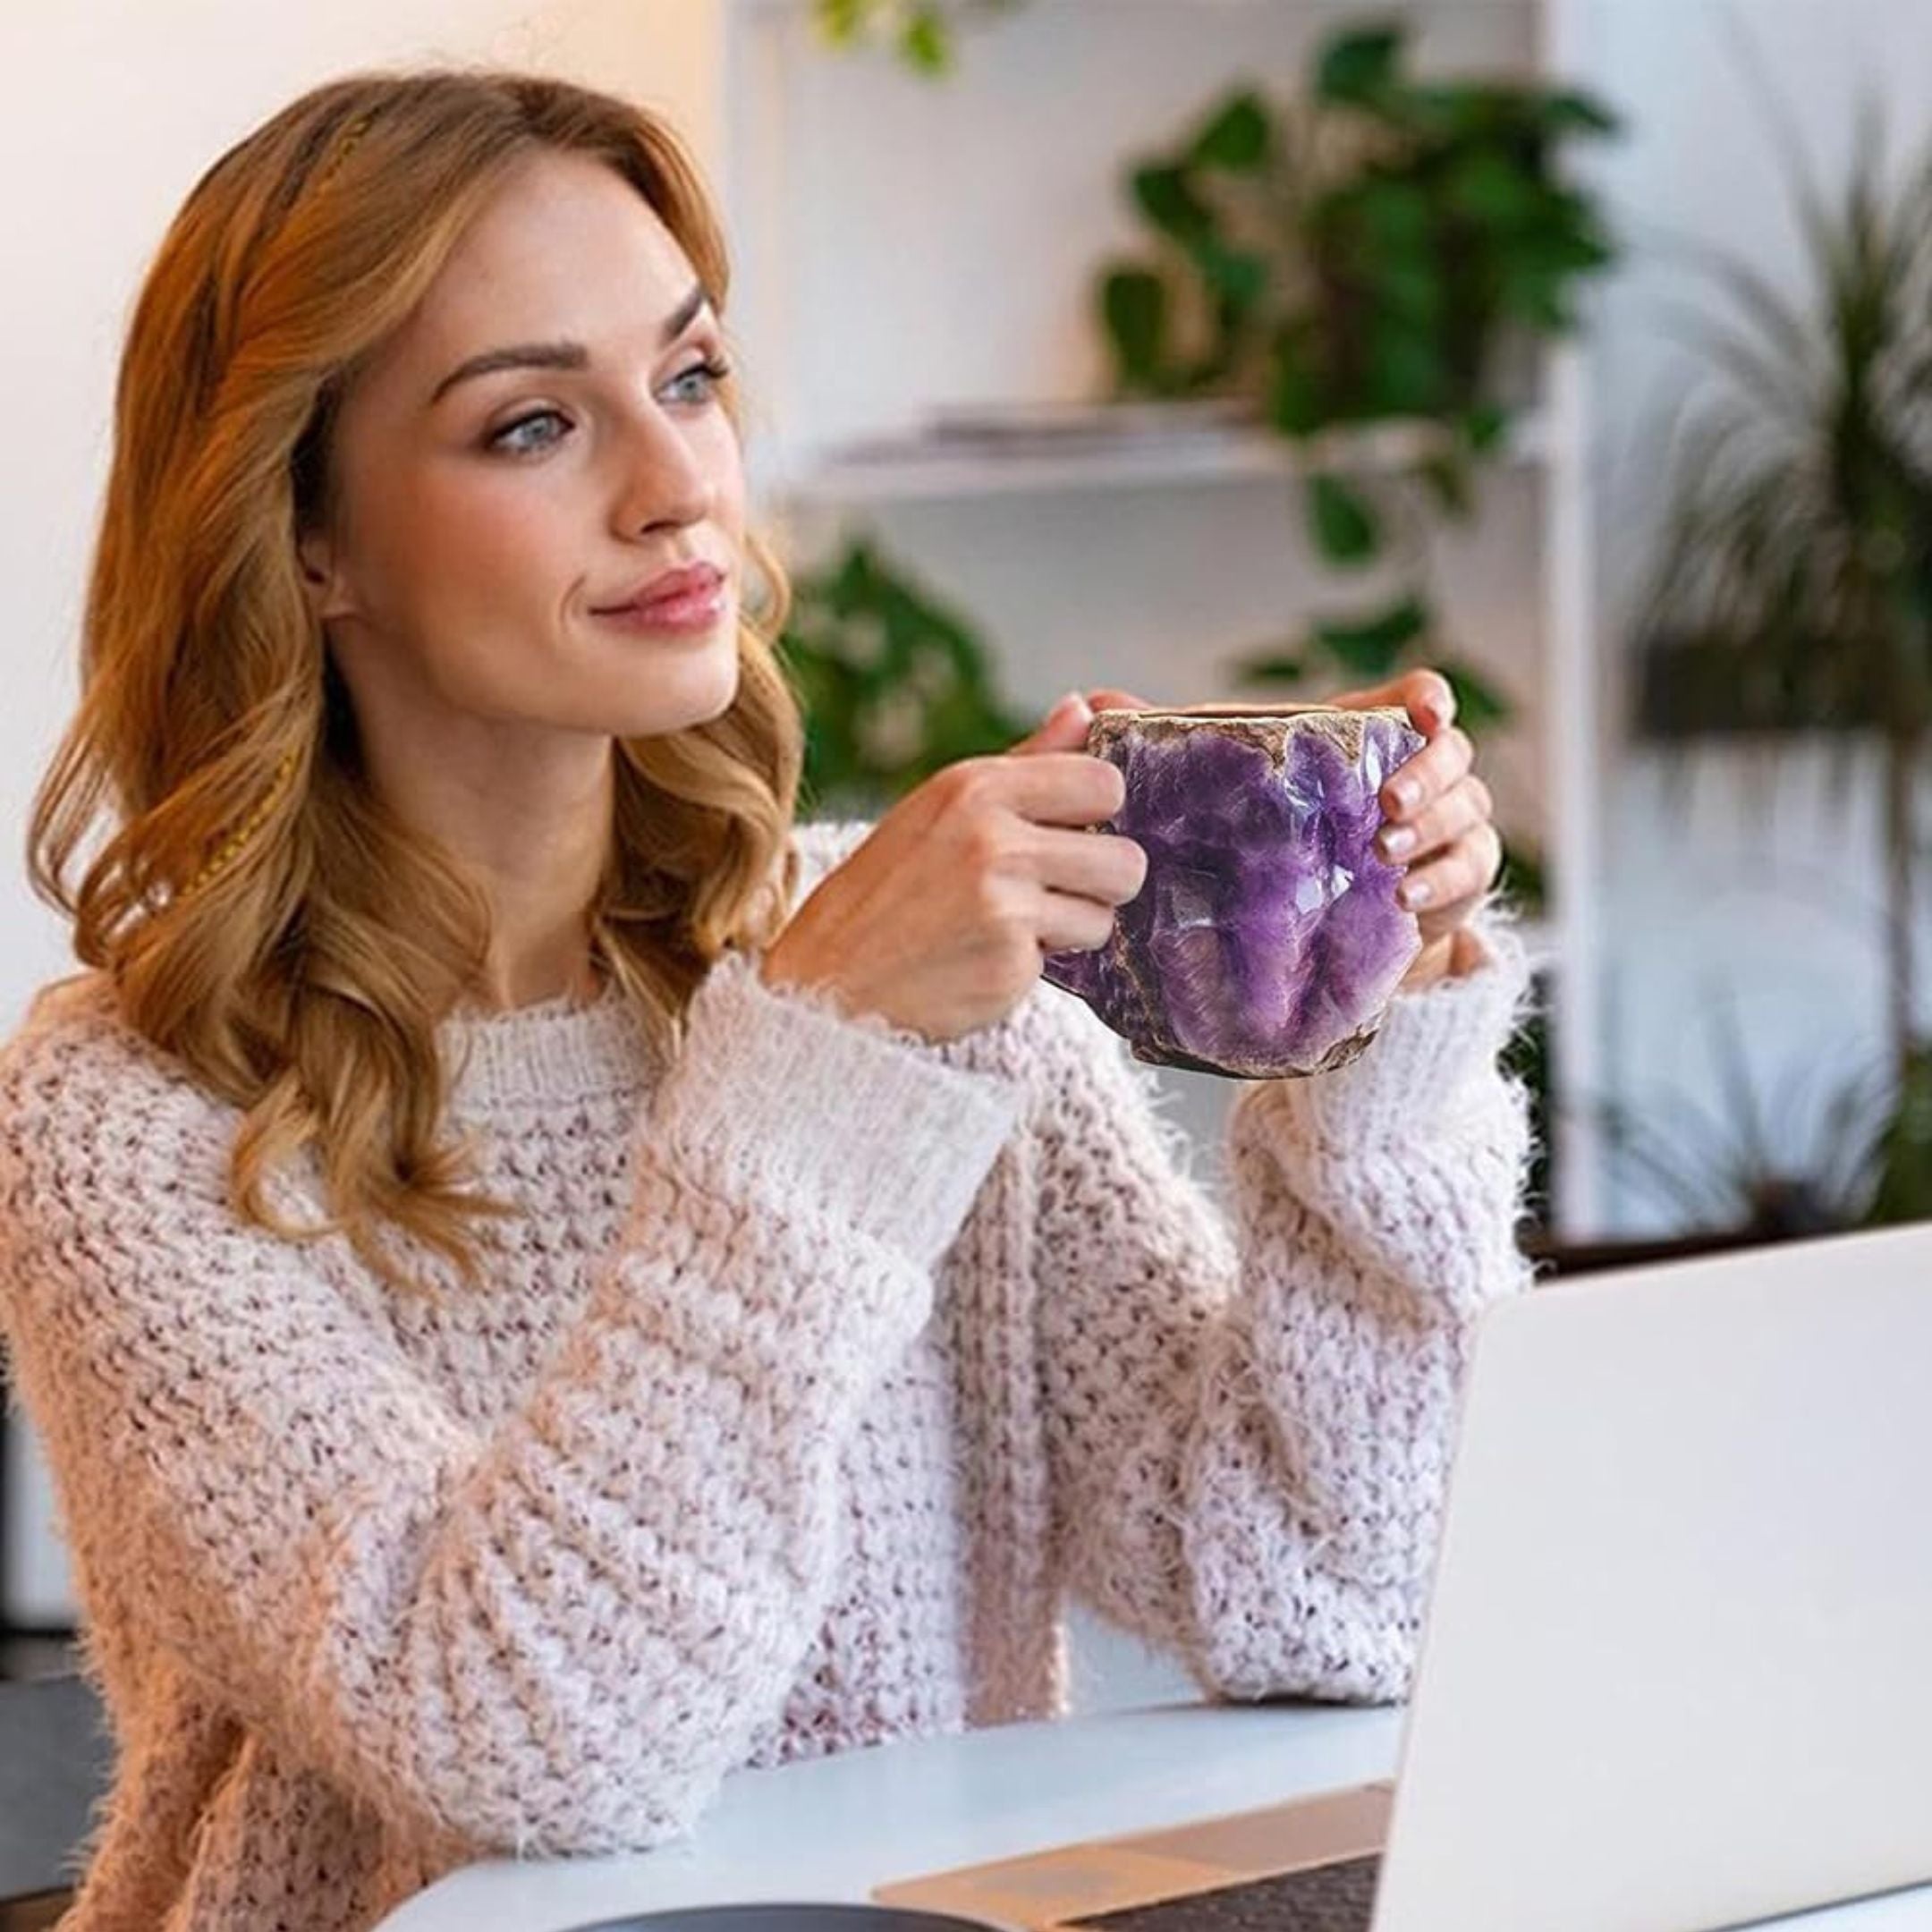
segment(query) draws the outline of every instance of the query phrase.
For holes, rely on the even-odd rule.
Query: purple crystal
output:
[[[1395,902],[1401,871],[1376,852],[1380,784],[1424,742],[1400,711],[1338,711],[1314,708],[1243,715],[1234,707],[1208,714],[1102,712],[1090,731],[1089,750],[1120,766],[1128,783],[1125,806],[1106,828],[1136,840],[1148,858],[1146,885],[1119,912],[1109,942],[1099,950],[1049,954],[1043,976],[1082,998],[1147,1061],[1256,1079],[1310,1073],[1345,1063],[1366,1046],[1420,942],[1415,919]]]

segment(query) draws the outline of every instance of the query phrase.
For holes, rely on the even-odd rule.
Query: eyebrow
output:
[[[428,402],[433,408],[447,392],[464,381],[512,369],[536,369],[580,371],[589,365],[589,352],[583,344],[569,341],[511,344],[486,351],[466,360],[439,381]],[[700,284],[695,284],[664,324],[660,332],[660,346],[671,346],[711,301],[708,291]]]

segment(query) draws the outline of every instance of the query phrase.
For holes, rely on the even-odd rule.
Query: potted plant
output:
[[[893,564],[870,541],[857,539],[827,567],[793,580],[792,606],[777,648],[806,715],[804,789],[808,807],[816,814],[869,815],[960,758],[1005,750],[1032,728],[997,691],[986,647],[970,620]]]
[[[1341,30],[1317,52],[1306,110],[1286,112],[1250,88],[1218,101],[1176,148],[1141,159],[1129,174],[1134,204],[1159,238],[1157,257],[1107,265],[1096,294],[1121,396],[1247,395],[1258,419],[1291,441],[1301,461],[1305,519],[1317,555],[1343,572],[1392,561],[1402,584],[1380,607],[1316,621],[1292,640],[1249,654],[1232,668],[1248,683],[1381,682],[1402,664],[1428,660],[1450,676],[1464,726],[1477,732],[1508,722],[1514,705],[1441,636],[1427,587],[1431,521],[1471,514],[1478,468],[1505,449],[1514,413],[1527,399],[1513,370],[1526,345],[1574,328],[1574,284],[1609,264],[1614,252],[1591,199],[1561,177],[1564,143],[1612,131],[1612,115],[1586,93],[1493,80],[1420,81],[1404,71],[1405,30],[1394,24]],[[1407,459],[1375,471],[1351,463],[1354,431],[1395,426]],[[1541,903],[1541,870],[1525,841],[1511,838],[1512,888],[1521,902]]]
[[[1847,1072],[1842,1063],[1805,1057],[1790,1065],[1775,1090],[1766,1093],[1751,1072],[1733,1003],[1726,1001],[1715,1039],[1718,1106],[1683,1090],[1668,1092],[1644,1108],[1604,1107],[1601,1114],[1613,1161],[1634,1192],[1677,1216],[1692,1242],[1741,1245],[1818,1235],[1923,1218],[1932,1214],[1932,1052],[1917,1047],[1902,1077],[1889,1063]],[[1619,1244],[1602,1244],[1608,1258]]]
[[[1882,772],[1888,1038],[1902,1106],[1922,1074],[1923,1047],[1915,1030],[1918,968],[1911,933],[1919,894],[1916,802],[1932,726],[1932,151],[1894,189],[1876,123],[1870,120],[1835,206],[1799,165],[1793,178],[1810,286],[1804,300],[1788,299],[1748,264],[1717,254],[1707,265],[1723,307],[1699,331],[1706,379],[1682,418],[1664,546],[1640,630],[1645,717],[1655,726],[1769,732],[1804,726],[1835,729],[1844,748],[1876,741]]]

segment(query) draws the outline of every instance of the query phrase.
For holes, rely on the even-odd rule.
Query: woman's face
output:
[[[718,395],[721,333],[686,254],[637,191],[608,167],[582,157],[547,153],[521,167],[474,223],[409,321],[375,355],[343,395],[331,454],[335,510],[330,529],[303,540],[304,566],[372,757],[433,754],[442,746],[506,750],[505,738],[655,736],[720,716],[735,696],[744,485],[738,438]],[[667,573],[697,570],[672,604],[648,601]]]

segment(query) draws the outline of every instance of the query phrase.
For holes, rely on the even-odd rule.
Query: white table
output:
[[[778,1769],[734,1775],[692,1839],[641,1855],[542,1863],[487,1862],[453,1873],[387,1917],[378,1932],[476,1932],[483,1927],[555,1932],[631,1912],[704,1903],[865,1900],[879,1884],[1075,1841],[1118,1835],[1392,1775],[1399,1742],[1400,1712],[1300,1707],[1212,1707],[1190,1705],[997,1729],[867,1750]],[[1818,1932],[1932,1932],[1932,1887],[1776,1921]]]

